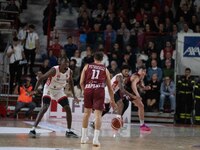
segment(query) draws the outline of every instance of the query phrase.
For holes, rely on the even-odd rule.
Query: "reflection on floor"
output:
[[[51,120],[39,123],[39,127],[41,127],[37,129],[38,137],[34,139],[29,138],[28,133],[33,123],[32,121],[14,120],[1,120],[0,125],[0,150],[65,150],[94,150],[98,149],[103,150],[132,150],[130,149],[139,150],[178,150],[196,150],[200,149],[199,141],[200,137],[200,126],[176,126],[164,124],[148,124],[152,129],[152,133],[140,133],[138,124],[125,124],[119,133],[114,132],[111,128],[109,123],[105,123],[102,125],[102,129],[100,137],[101,146],[97,148],[92,146],[93,129],[89,127],[89,137],[90,139],[89,144],[80,145],[80,139],[68,138],[65,137],[65,133],[66,121],[62,119],[57,119],[55,120],[51,119]],[[73,122],[73,130],[79,135],[81,135],[81,122]]]

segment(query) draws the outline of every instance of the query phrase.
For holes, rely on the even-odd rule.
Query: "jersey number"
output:
[[[100,72],[100,70],[92,70],[92,75],[91,79],[98,79]]]

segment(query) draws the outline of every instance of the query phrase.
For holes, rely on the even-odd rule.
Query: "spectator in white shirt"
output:
[[[27,37],[25,41],[25,47],[24,51],[27,62],[29,62],[30,59],[30,73],[33,74],[33,68],[35,60],[36,54],[37,51],[38,53],[39,49],[39,37],[37,33],[35,31],[35,26],[33,25],[29,25],[29,28],[28,26],[29,31],[27,35]],[[27,74],[28,65],[27,67],[26,65],[24,73]]]
[[[10,91],[9,91],[11,95],[13,92],[13,88],[14,90],[13,86],[14,82],[19,82],[22,74],[22,66],[20,65],[20,61],[22,60],[24,56],[24,55],[23,51],[24,52],[23,48],[18,39],[18,38],[14,37],[16,38],[13,38],[13,43],[8,47],[7,52],[7,57],[8,57],[10,61],[9,66],[10,81],[9,85],[10,83]]]

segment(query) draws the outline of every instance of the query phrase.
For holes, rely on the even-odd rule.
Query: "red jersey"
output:
[[[89,89],[87,88],[91,89],[98,88],[102,87],[103,88],[105,87],[106,75],[106,67],[104,65],[100,64],[92,63],[93,64],[89,64],[87,70],[85,72],[85,89]]]

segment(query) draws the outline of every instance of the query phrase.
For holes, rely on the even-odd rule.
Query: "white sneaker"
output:
[[[81,137],[81,144],[86,144],[89,140],[89,138],[87,137]]]
[[[93,146],[99,147],[100,146],[100,142],[98,140],[94,140],[93,138]]]

